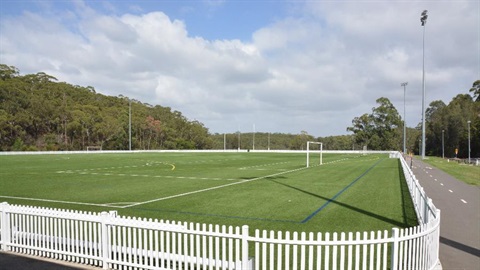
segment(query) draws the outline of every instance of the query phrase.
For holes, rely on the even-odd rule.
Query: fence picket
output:
[[[283,247],[281,243],[277,244],[277,269],[283,269],[283,258],[282,253]],[[277,233],[277,239],[282,240],[282,233],[283,232],[279,231]]]
[[[313,269],[314,253],[314,247],[313,245],[309,245],[308,258],[308,269]],[[308,237],[310,242],[314,242],[314,234],[311,232],[310,232]],[[280,269],[282,268],[277,268]]]
[[[285,235],[286,244],[285,245],[285,269],[288,270],[290,269],[290,237],[290,233],[288,230]]]
[[[325,253],[324,258],[325,258],[324,263],[325,261],[324,268],[326,269],[330,269],[330,264],[329,266],[330,258],[330,245],[327,245],[325,246],[324,255]],[[325,241],[329,242],[330,240],[330,233],[328,232],[326,233],[325,234]]]
[[[353,253],[353,247],[350,243],[350,245],[348,245],[347,258],[347,269],[350,270],[352,269],[352,261],[354,256]],[[353,233],[351,232],[349,232],[348,235],[348,242],[351,243],[354,241],[353,237]]]
[[[293,262],[293,270],[297,270],[298,264],[298,245],[295,243],[298,243],[298,234],[299,233],[295,232],[293,234],[293,252],[292,250],[293,259],[292,264]]]
[[[322,266],[321,267],[322,259],[322,247],[321,245],[317,245],[317,270],[321,270]],[[318,233],[317,234],[317,241],[321,242],[322,240],[322,233],[320,232]]]
[[[270,267],[270,270],[274,270],[275,262],[274,243],[270,243],[269,246],[270,247],[269,254],[270,259],[269,263]],[[275,231],[270,231],[270,239],[275,239],[274,232]]]
[[[332,269],[335,270],[337,269],[338,254],[337,253],[338,246],[337,245],[333,245],[332,248]],[[333,242],[337,242],[338,240],[338,235],[335,231],[333,234]]]

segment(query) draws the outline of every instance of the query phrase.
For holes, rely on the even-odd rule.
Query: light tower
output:
[[[471,121],[469,120],[467,121],[468,129],[468,162],[470,165],[470,154],[471,150],[470,145],[470,125]]]
[[[428,10],[424,10],[421,14],[421,24],[423,27],[423,60],[422,79],[423,83],[421,84],[423,85],[422,90],[422,145],[421,149],[422,155],[422,159],[425,159],[425,27],[428,16],[427,14]]]
[[[442,130],[442,159],[444,159],[444,134],[445,130]]]
[[[409,82],[405,82],[400,85],[404,87],[404,115],[403,120],[404,118],[403,125],[403,150],[404,156],[406,153],[406,120],[405,116],[406,112],[406,104],[405,100],[406,92],[406,86],[408,83]]]

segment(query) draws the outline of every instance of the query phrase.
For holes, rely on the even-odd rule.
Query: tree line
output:
[[[471,94],[458,94],[447,104],[440,100],[432,101],[426,110],[425,119],[426,155],[464,158],[468,157],[469,143],[469,133],[470,135],[470,157],[480,157],[480,79],[473,83],[472,88],[468,90]],[[394,106],[387,98],[382,97],[376,100],[378,106],[373,108],[371,113],[366,113],[352,120],[352,126],[346,130],[353,132],[354,140],[357,144],[364,145],[373,150],[403,150],[403,120]],[[420,154],[422,129],[422,124],[420,123],[414,128],[407,128],[406,135],[406,149],[408,153]]]
[[[207,149],[212,147],[212,141],[207,128],[201,123],[197,121],[190,121],[178,111],[172,111],[170,107],[154,106],[122,96],[115,97],[98,94],[92,86],[85,87],[61,82],[57,82],[56,78],[42,72],[21,76],[17,68],[0,63],[0,147],[1,151],[47,150],[51,151],[62,150],[85,150],[89,145],[111,150],[125,150],[130,148],[130,129],[131,131],[131,149]],[[131,121],[131,130],[129,125]]]
[[[388,98],[382,97],[376,100],[378,106],[371,111],[353,119],[352,126],[346,129],[353,134],[339,136],[315,137],[302,130],[299,134],[269,133],[263,132],[212,134],[201,122],[189,120],[179,112],[159,105],[155,106],[122,96],[108,96],[97,93],[94,88],[68,84],[42,72],[34,74],[21,75],[17,68],[0,63],[0,151],[73,150],[84,150],[89,146],[100,147],[105,150],[150,149],[206,149],[305,150],[307,141],[316,141],[323,142],[323,150],[358,150],[366,147],[371,150],[403,150],[403,119]],[[480,79],[473,84],[469,94],[458,94],[448,105],[441,101],[432,101],[426,112],[426,155],[442,156],[443,149],[446,157],[454,156],[455,149],[458,149],[458,157],[468,157],[468,130],[470,126],[471,146],[471,157],[480,156]],[[419,154],[421,132],[421,123],[414,128],[407,128],[406,148],[408,152]]]

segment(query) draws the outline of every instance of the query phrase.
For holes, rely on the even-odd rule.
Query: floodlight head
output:
[[[425,10],[421,13],[421,17],[420,19],[423,27],[425,25],[428,17],[427,12],[429,11]]]

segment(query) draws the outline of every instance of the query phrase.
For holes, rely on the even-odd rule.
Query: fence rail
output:
[[[400,160],[420,225],[415,227],[402,229],[394,228],[390,231],[334,233],[306,233],[258,230],[251,235],[248,226],[238,227],[123,217],[117,216],[116,211],[96,213],[13,205],[6,203],[0,204],[0,250],[67,261],[110,269],[288,269],[434,269],[438,263],[440,212],[426,195],[404,158],[397,153],[390,156]]]

